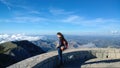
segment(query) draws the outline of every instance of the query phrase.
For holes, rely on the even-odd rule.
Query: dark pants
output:
[[[63,62],[62,51],[59,47],[58,50],[58,57],[60,65],[63,65]]]

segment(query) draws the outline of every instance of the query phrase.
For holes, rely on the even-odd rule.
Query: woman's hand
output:
[[[61,50],[63,51],[64,50],[64,46],[61,46]]]

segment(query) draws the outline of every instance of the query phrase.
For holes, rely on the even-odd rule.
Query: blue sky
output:
[[[84,34],[103,35],[116,34],[120,34],[120,0],[0,0],[0,33],[18,33],[37,34],[56,34],[56,32],[62,32],[65,34],[86,35]]]

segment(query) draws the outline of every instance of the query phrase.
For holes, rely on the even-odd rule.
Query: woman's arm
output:
[[[61,45],[60,39],[56,46],[56,48],[59,48]]]

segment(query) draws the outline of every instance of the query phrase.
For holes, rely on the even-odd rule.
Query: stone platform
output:
[[[120,49],[112,48],[80,48],[78,49],[69,49],[63,52],[64,62],[64,66],[61,68],[95,68],[93,67],[98,68],[98,67],[107,68],[111,67],[113,68],[117,67],[120,68]],[[17,63],[12,65],[6,68],[58,68],[58,63],[59,65],[58,59],[58,55],[57,51],[53,51],[53,52],[46,53],[32,57]]]
[[[111,58],[103,58],[105,59],[101,58],[95,58],[93,59],[92,59],[85,61],[80,60],[75,62],[75,61],[68,64],[64,64],[64,66],[62,67],[59,68],[120,68],[120,58],[116,59],[115,57],[115,59]]]

